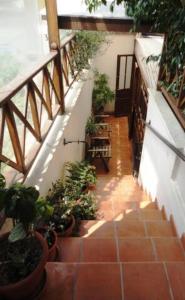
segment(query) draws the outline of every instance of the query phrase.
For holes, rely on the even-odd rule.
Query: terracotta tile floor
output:
[[[97,221],[82,221],[79,237],[63,239],[59,241],[59,262],[47,263],[47,284],[42,296],[41,300],[133,300],[181,300],[185,299],[185,252],[170,223],[163,218],[163,214],[158,210],[156,205],[142,190],[132,175],[131,147],[128,138],[127,118],[111,118],[112,128],[112,158],[109,163],[110,172],[106,173],[100,163],[96,162],[98,177],[96,192],[96,197],[99,209]]]

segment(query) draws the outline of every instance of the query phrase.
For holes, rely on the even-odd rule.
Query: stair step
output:
[[[82,237],[92,237],[110,238],[114,237],[115,234],[114,223],[113,221],[99,220],[92,220],[88,221],[82,221],[81,223],[79,235]]]
[[[135,220],[152,221],[159,221],[164,220],[162,212],[156,209],[149,209],[141,210],[143,209],[135,210],[128,210],[128,208],[125,212],[124,219],[129,220]]]
[[[142,201],[139,203],[139,207],[143,210],[148,209],[153,209],[157,210],[158,209],[156,203],[157,202],[146,201]]]
[[[175,237],[176,235],[170,222],[163,220],[151,221],[147,221],[135,219],[130,220],[122,218],[116,221],[107,221],[103,220],[83,221],[80,227],[80,237],[103,238],[124,237],[147,237],[145,236],[154,237]]]
[[[48,263],[46,267],[47,275],[47,283],[41,295],[40,300],[67,299],[82,300],[100,299],[102,300],[113,299],[117,300],[126,299],[172,299],[171,295],[173,292],[173,299],[185,299],[185,262],[166,263],[166,264],[159,262],[147,262],[143,263],[139,262],[131,263],[127,263],[56,263]]]
[[[95,262],[93,263],[100,262],[133,262],[166,261],[164,262],[173,261],[185,261],[185,255],[184,250],[181,243],[179,239],[174,237],[162,238],[138,237],[129,237],[123,238],[121,237],[116,239],[114,238],[65,238],[59,239],[58,244],[59,253],[58,260],[64,262]]]
[[[147,230],[147,234],[150,236],[155,237],[175,237],[176,235],[176,234],[172,226],[170,221],[156,221],[158,222],[152,221],[149,221],[145,222]]]

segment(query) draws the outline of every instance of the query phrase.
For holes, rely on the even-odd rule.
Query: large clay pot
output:
[[[7,300],[15,300],[32,299],[32,295],[34,295],[36,290],[37,290],[43,277],[44,271],[48,256],[48,247],[46,242],[44,238],[37,232],[35,232],[35,236],[39,241],[41,245],[43,250],[41,259],[39,263],[32,273],[30,274],[25,278],[16,283],[10,284],[6,286],[0,286],[0,296],[5,298]],[[4,235],[7,239],[8,233]]]

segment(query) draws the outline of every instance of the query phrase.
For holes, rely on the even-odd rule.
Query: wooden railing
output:
[[[71,86],[75,80],[79,73],[79,72],[76,67],[75,60],[75,51],[76,43],[75,34],[69,36],[64,39],[60,50],[61,58],[62,72],[63,76],[64,96],[67,94]]]
[[[18,77],[5,89],[0,91],[0,162],[10,167],[10,170],[16,170],[22,174],[26,175],[44,140],[57,114],[64,112],[64,98],[78,74],[75,68],[74,62],[75,36],[73,35],[66,39],[59,50],[54,50],[46,57],[42,61],[38,62],[36,67],[32,69],[29,73]]]
[[[184,71],[182,75],[181,74],[181,78],[178,90],[178,96],[176,97],[173,96],[164,86],[160,84],[160,82],[166,79],[165,68],[165,66],[163,66],[160,71],[158,87],[167,101],[183,129],[185,130],[185,68],[184,66]],[[174,79],[176,78],[171,78],[171,80],[169,80],[169,84],[176,80]],[[169,74],[168,77],[170,77]]]

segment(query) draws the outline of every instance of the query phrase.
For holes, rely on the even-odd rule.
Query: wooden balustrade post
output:
[[[58,54],[54,62],[54,77],[53,79],[57,94],[60,101],[61,112],[64,113],[65,109],[64,100],[64,92],[62,74],[61,56],[60,49],[60,40],[58,24],[57,7],[56,0],[45,0],[46,8],[47,21],[48,25],[48,30],[49,40],[50,50],[57,50]]]

